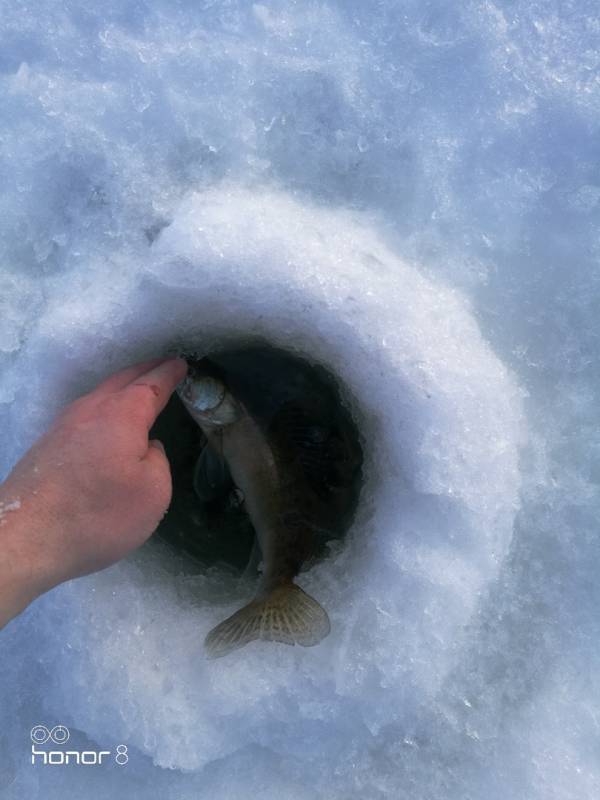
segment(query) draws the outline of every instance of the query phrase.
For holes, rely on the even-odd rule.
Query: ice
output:
[[[37,3],[34,11],[9,0],[1,4],[0,319],[0,476],[4,476],[62,405],[120,366],[153,355],[259,337],[333,371],[362,434],[366,481],[348,538],[298,581],[328,609],[333,632],[319,647],[304,649],[254,643],[221,661],[205,661],[201,643],[208,630],[252,595],[252,585],[222,565],[192,575],[185,560],[154,541],[110,570],[63,585],[42,598],[0,633],[4,663],[0,694],[0,793],[4,797],[263,798],[581,799],[600,795],[597,729],[599,632],[598,467],[598,280],[600,175],[597,168],[599,32],[594,3],[513,2],[235,2]],[[69,726],[73,747],[99,749],[128,744],[127,765],[32,767],[29,733],[34,724]]]

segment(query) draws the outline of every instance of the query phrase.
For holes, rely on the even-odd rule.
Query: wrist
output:
[[[16,486],[9,486],[7,482],[0,490],[0,628],[29,605],[37,597],[55,585],[47,560],[43,542],[49,530],[42,531],[35,503],[25,501]]]

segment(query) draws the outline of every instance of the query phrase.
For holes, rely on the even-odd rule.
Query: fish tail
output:
[[[205,647],[209,658],[220,657],[257,639],[280,642],[291,645],[312,646],[321,641],[330,632],[330,622],[326,612],[317,601],[306,593],[295,583],[290,582],[272,589],[267,595],[255,599],[222,622],[209,632],[205,640]]]

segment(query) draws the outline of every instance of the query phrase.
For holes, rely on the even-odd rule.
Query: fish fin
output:
[[[257,639],[268,641],[275,641],[291,645],[298,644],[306,647],[315,645],[328,635],[331,627],[327,613],[320,604],[294,583],[290,582],[274,589],[264,597],[255,599],[210,631],[205,640],[208,658],[220,657]]]
[[[226,461],[219,452],[215,451],[210,445],[206,444],[201,452],[194,469],[193,486],[196,496],[205,504],[225,498],[231,490],[233,483]]]

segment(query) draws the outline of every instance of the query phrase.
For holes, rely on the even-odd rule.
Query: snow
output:
[[[121,365],[153,355],[259,337],[325,366],[335,374],[364,439],[365,481],[356,518],[346,540],[298,581],[328,609],[333,631],[317,648],[287,648],[256,642],[220,661],[205,661],[201,642],[209,629],[248,598],[253,588],[222,566],[192,574],[184,560],[155,542],[109,570],[63,585],[39,600],[0,633],[4,666],[0,687],[0,789],[5,797],[285,798],[592,798],[600,793],[597,729],[599,632],[598,550],[597,313],[600,177],[597,168],[599,32],[593,3],[513,2],[227,2],[37,3],[34,11],[7,0],[0,5],[2,123],[0,274],[0,477],[5,474],[63,404]],[[101,750],[127,744],[128,764],[31,766],[29,730],[36,724],[69,726],[72,747]]]

